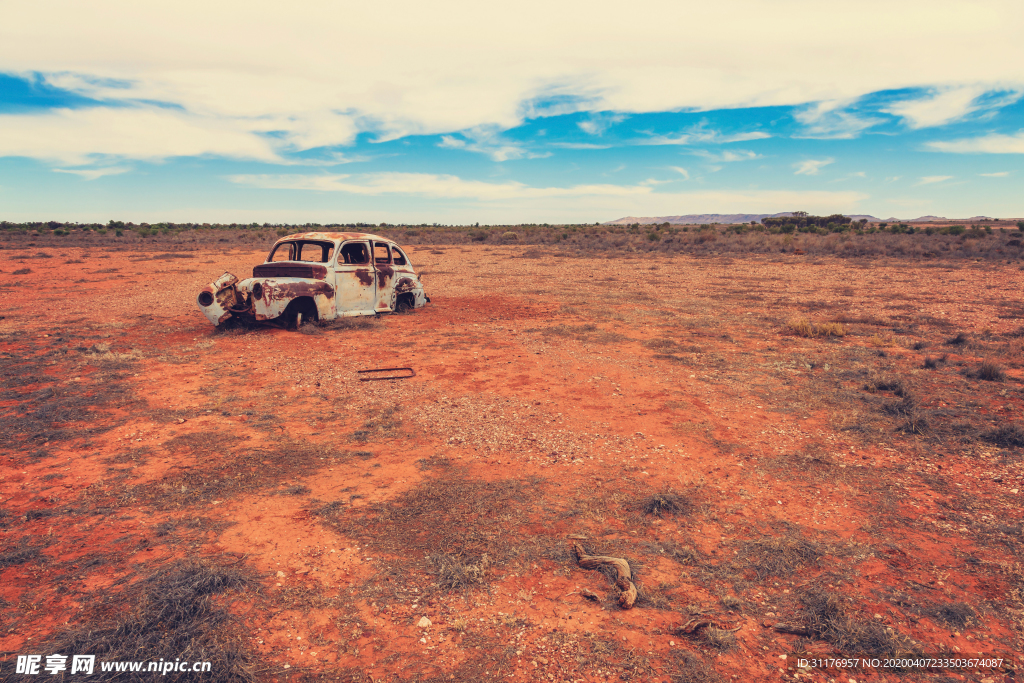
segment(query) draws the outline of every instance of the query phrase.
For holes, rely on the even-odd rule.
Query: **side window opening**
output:
[[[407,260],[404,254],[396,247],[392,247],[391,249],[393,257],[393,263],[396,265],[407,265]]]
[[[360,265],[370,264],[369,250],[366,243],[347,243],[341,249],[341,253],[340,262],[345,264]]]
[[[307,262],[324,263],[329,262],[333,253],[333,246],[331,243],[319,242],[305,242],[300,244],[300,254],[296,260]]]
[[[290,261],[293,260],[293,255],[295,244],[290,242],[278,244],[268,259],[268,262]]]
[[[385,243],[378,242],[374,244],[374,249],[375,263],[383,265],[391,263],[388,247]]]

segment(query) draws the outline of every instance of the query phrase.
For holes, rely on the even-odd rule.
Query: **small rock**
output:
[[[546,658],[542,657],[537,657],[537,661],[538,661],[542,664],[547,664],[548,662],[548,660]]]
[[[283,668],[287,669],[291,667],[290,666],[289,664],[284,664]]]
[[[287,575],[282,571],[278,571],[276,575],[279,578],[283,578]]]
[[[1015,494],[1019,493],[1019,489],[1018,489],[1014,488],[1016,489],[1011,489],[1010,492],[1011,494]]]
[[[429,628],[432,624],[431,620],[425,616],[424,616],[418,621],[417,626],[423,629]]]

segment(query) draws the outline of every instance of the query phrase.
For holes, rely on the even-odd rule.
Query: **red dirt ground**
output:
[[[215,330],[193,304],[196,292],[226,270],[245,277],[265,253],[216,249],[187,258],[100,250],[12,248],[0,252],[0,350],[7,365],[1,408],[12,421],[0,463],[0,555],[40,547],[39,555],[0,568],[2,672],[35,644],[88,619],[116,619],[126,608],[118,593],[170,562],[197,558],[250,571],[261,585],[231,605],[246,627],[256,680],[518,680],[555,681],[940,680],[930,673],[864,668],[852,672],[797,668],[798,657],[856,654],[836,642],[777,632],[774,624],[807,624],[804,596],[813,588],[838,595],[853,623],[877,623],[910,640],[909,652],[1003,658],[1000,669],[944,673],[948,680],[1014,680],[1024,642],[1021,503],[1024,477],[1020,447],[993,442],[992,430],[1021,422],[1023,271],[1009,264],[878,262],[784,256],[582,259],[552,251],[527,259],[518,247],[456,247],[410,249],[433,303],[415,313],[302,333],[272,328]],[[638,607],[623,612],[603,574],[577,568],[568,547],[576,537],[592,552],[629,558],[643,591]],[[46,402],[80,396],[88,405],[89,420],[41,422]],[[470,572],[467,586],[444,591],[436,556],[456,558]],[[413,366],[417,377],[399,382],[359,382],[356,369]],[[799,337],[787,323],[800,319],[846,326],[842,337]],[[643,505],[660,492],[684,501],[678,514],[647,515]],[[1001,381],[978,379],[975,370],[987,359],[1002,368]],[[686,633],[683,626],[698,616],[727,631]]]

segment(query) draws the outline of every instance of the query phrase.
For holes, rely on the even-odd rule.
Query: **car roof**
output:
[[[395,241],[374,234],[354,232],[308,232],[288,235],[279,239],[281,241],[300,239],[325,240],[356,240],[360,239],[377,240],[393,243]]]

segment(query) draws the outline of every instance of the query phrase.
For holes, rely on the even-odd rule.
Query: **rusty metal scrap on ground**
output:
[[[361,382],[386,380],[405,379],[417,376],[412,367],[395,367],[393,368],[386,368],[370,369],[357,371],[358,374],[392,372],[408,372],[409,374],[402,375],[369,377],[363,377],[359,378]]]

